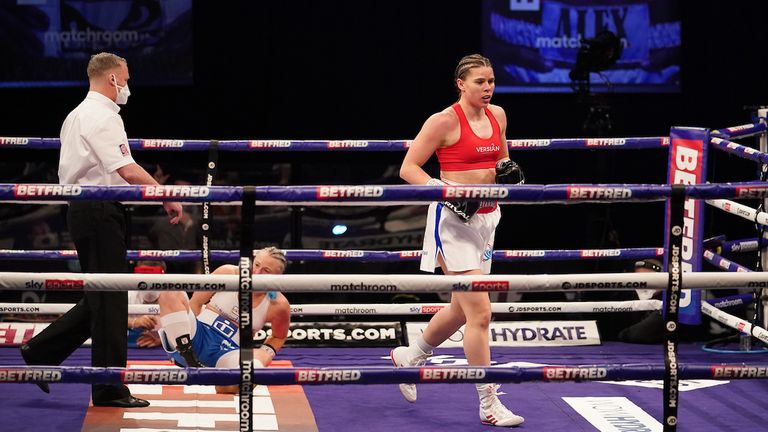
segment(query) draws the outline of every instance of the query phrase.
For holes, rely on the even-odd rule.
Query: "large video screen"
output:
[[[191,84],[193,66],[192,49],[192,0],[0,0],[0,87],[31,87],[80,86],[87,83],[86,64],[91,55],[103,51],[116,53],[128,61],[132,85],[156,85]]]
[[[593,39],[603,30],[613,32],[620,40],[623,51],[615,65],[603,71],[589,73],[589,81],[592,91],[610,91],[628,93],[664,93],[680,91],[681,14],[679,0],[483,0],[483,53],[492,60],[497,83],[496,91],[504,93],[573,92],[574,88],[570,73],[576,65],[576,58],[583,41]]]

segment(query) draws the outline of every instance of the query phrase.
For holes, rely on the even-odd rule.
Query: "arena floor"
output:
[[[419,386],[419,400],[414,404],[405,402],[395,385],[369,385],[274,386],[258,388],[254,396],[254,417],[257,430],[302,431],[428,431],[488,431],[498,429],[480,424],[477,411],[477,397],[472,384],[424,384]],[[89,405],[89,386],[80,384],[53,384],[50,396],[30,384],[2,384],[0,403],[3,420],[0,431],[93,431],[136,432],[171,431],[219,431],[238,430],[234,397],[211,394],[210,388],[198,386],[131,386],[134,394],[152,400],[152,406],[144,409],[95,408]],[[545,382],[501,385],[502,401],[527,420],[517,430],[538,431],[578,431],[661,430],[662,399],[661,382],[632,381],[621,384],[600,382],[564,383]],[[764,418],[765,399],[768,394],[768,381],[762,380],[712,381],[682,381],[678,431],[768,431],[768,423]],[[643,363],[661,364],[661,347],[604,342],[602,346],[542,348],[493,348],[493,359],[496,365]],[[388,348],[288,348],[279,354],[279,366],[311,367],[330,366],[389,366]],[[699,344],[680,344],[680,362],[701,364],[765,362],[765,354],[715,354],[702,351]],[[161,349],[130,349],[128,362],[133,366],[165,363],[165,356]],[[431,365],[463,364],[464,357],[461,349],[444,349],[431,358]],[[21,365],[18,348],[0,348],[0,365]],[[64,365],[89,365],[89,349],[78,349]]]

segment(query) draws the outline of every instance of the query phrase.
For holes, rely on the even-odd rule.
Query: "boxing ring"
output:
[[[742,208],[727,199],[764,198],[768,193],[765,182],[707,184],[670,169],[674,185],[594,185],[380,186],[376,185],[223,187],[211,186],[106,187],[15,184],[0,185],[0,201],[57,203],[65,200],[106,199],[142,203],[176,199],[193,203],[240,203],[246,226],[256,205],[387,205],[422,204],[445,199],[497,200],[502,204],[647,202],[668,201],[668,242],[664,248],[589,250],[494,251],[494,260],[554,260],[603,258],[630,259],[665,256],[669,272],[652,274],[627,273],[455,276],[340,274],[289,275],[249,277],[253,238],[244,237],[240,252],[217,250],[189,251],[131,251],[128,259],[207,260],[239,260],[241,276],[0,272],[0,290],[227,290],[241,293],[241,310],[250,311],[250,291],[314,292],[335,293],[482,291],[495,292],[559,292],[644,289],[665,290],[668,302],[558,304],[558,312],[592,312],[601,307],[664,310],[666,316],[664,348],[609,343],[595,347],[494,348],[491,368],[467,367],[458,349],[439,350],[426,367],[392,369],[386,349],[322,348],[289,348],[280,352],[277,367],[251,370],[245,353],[240,370],[146,368],[84,368],[81,352],[60,367],[22,367],[20,356],[1,348],[0,383],[11,392],[46,403],[27,382],[71,383],[83,390],[82,383],[119,382],[131,385],[240,385],[239,412],[222,417],[222,424],[243,430],[341,430],[351,424],[373,430],[410,429],[417,423],[420,430],[446,430],[446,421],[459,430],[479,430],[471,408],[465,417],[455,413],[475,405],[473,392],[448,390],[449,386],[480,382],[517,383],[506,387],[505,403],[525,416],[527,430],[589,430],[621,430],[615,417],[588,418],[583,412],[611,410],[643,430],[726,430],[732,427],[760,430],[759,403],[746,395],[765,391],[768,364],[748,354],[711,353],[677,343],[678,317],[683,301],[718,321],[768,343],[766,327],[728,314],[712,305],[752,301],[748,296],[707,301],[693,295],[699,290],[768,288],[768,274],[752,272],[718,254],[762,248],[764,238],[728,241],[724,238],[701,239],[701,224],[690,221],[704,202],[757,222],[768,220],[763,212]],[[726,140],[766,133],[764,121],[755,124],[716,131],[673,130],[671,139],[512,140],[509,147],[540,149],[556,142],[564,146],[625,146],[629,149],[671,145],[671,161],[692,162],[675,143],[697,141],[765,164],[768,155]],[[307,394],[317,426],[265,424],[256,410],[263,385]],[[289,260],[416,260],[420,251],[355,251],[287,250]],[[435,313],[441,304],[374,305],[368,306],[362,315],[387,314],[416,315]],[[0,259],[76,259],[72,251],[2,251]],[[0,312],[61,313],[68,305],[44,305],[0,304]],[[427,383],[417,405],[403,404],[394,383]],[[554,303],[496,303],[492,312],[546,312]],[[232,142],[233,149],[284,150],[295,142]],[[293,314],[334,314],[339,305],[294,305]],[[709,261],[729,272],[705,273],[683,260],[687,254]],[[127,410],[137,426],[121,430],[150,430],[137,425],[175,419],[171,416],[142,417],[141,410]],[[178,422],[194,430],[222,430],[216,421]],[[130,313],[157,313],[154,305],[133,305]],[[158,355],[131,351],[130,356],[157,363]],[[329,146],[329,142],[298,142],[303,150]],[[705,401],[685,402],[689,393],[708,393]],[[396,144],[378,141],[384,150],[401,150],[407,143]],[[6,402],[22,411],[30,405],[6,398]],[[210,142],[189,142],[194,149],[210,149]],[[377,416],[373,425],[359,420],[359,414]],[[740,415],[725,419],[719,414],[728,409]],[[353,142],[332,142],[334,146],[360,147]],[[248,320],[241,320],[241,332],[250,333]],[[604,361],[613,354],[631,362]],[[564,394],[555,394],[559,386],[568,386]],[[216,142],[218,149],[227,148],[228,142]],[[148,139],[130,143],[146,147]],[[181,149],[187,141],[167,148]],[[56,145],[50,140],[41,140],[42,145]],[[54,399],[53,405],[67,403]]]

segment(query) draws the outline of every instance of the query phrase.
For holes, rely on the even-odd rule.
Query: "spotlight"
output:
[[[348,227],[345,225],[341,224],[337,224],[333,226],[332,230],[332,234],[337,236],[343,234],[347,231]]]

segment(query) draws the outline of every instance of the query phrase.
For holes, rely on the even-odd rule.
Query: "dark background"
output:
[[[306,139],[311,138],[404,138],[414,136],[426,117],[455,101],[452,76],[457,61],[465,54],[481,51],[480,1],[323,1],[279,2],[194,2],[194,85],[190,87],[136,87],[123,113],[130,137]],[[705,0],[693,2],[682,1],[682,90],[680,94],[640,95],[612,95],[608,98],[614,110],[614,134],[620,136],[667,134],[671,125],[719,127],[745,122],[744,105],[764,104],[768,96],[764,43],[768,4],[757,0],[735,2]],[[57,136],[63,118],[85,94],[82,88],[50,88],[46,89],[4,89],[0,91],[3,135]],[[574,95],[510,95],[497,95],[493,102],[505,108],[510,121],[510,138],[579,136],[584,114]]]
[[[415,136],[426,117],[456,101],[452,72],[461,56],[481,51],[481,1],[341,0],[281,2],[194,2],[194,86],[173,87],[131,86],[131,100],[121,112],[130,138],[223,139],[409,139]],[[768,61],[764,45],[767,35],[768,1],[682,0],[681,92],[677,94],[609,94],[604,99],[612,108],[610,136],[668,136],[670,126],[726,127],[750,122],[750,106],[768,104]],[[506,209],[497,237],[497,249],[617,247],[650,247],[662,245],[662,204],[645,204],[518,206]],[[666,150],[620,151],[578,151],[517,152],[512,155],[525,170],[528,183],[666,183]],[[225,156],[221,170],[239,173],[239,184],[274,181],[274,177],[259,175],[277,162],[291,163],[291,184],[398,182],[386,169],[399,165],[402,153],[311,154],[307,153],[256,153]],[[492,101],[507,110],[509,138],[585,137],[583,127],[588,107],[575,94],[499,94]],[[0,136],[57,137],[64,117],[85,96],[86,88],[0,89]],[[709,168],[711,181],[756,179],[755,165],[713,152]],[[134,152],[136,160],[150,164],[159,161],[174,170],[202,170],[205,155]],[[707,210],[707,235],[727,233],[732,238],[755,236],[750,224]],[[40,159],[55,171],[56,152],[36,151],[1,151],[5,164]],[[576,265],[546,263],[535,265],[499,265],[495,271],[556,272],[573,270]],[[579,264],[583,270],[621,270],[626,263]],[[436,165],[431,162],[426,169],[436,175]],[[203,179],[187,173],[194,184]]]

